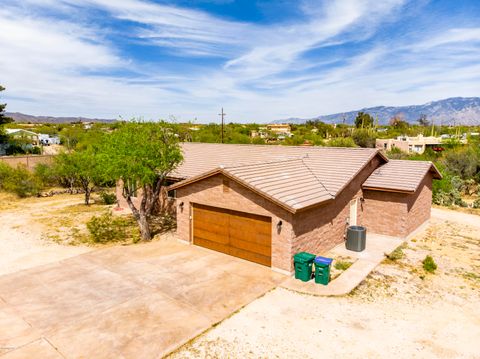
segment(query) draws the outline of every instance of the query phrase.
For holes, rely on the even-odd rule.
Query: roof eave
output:
[[[369,190],[385,192],[401,193],[406,194],[411,194],[415,192],[415,190],[398,189],[385,187],[369,186],[363,186],[361,187],[365,190]]]
[[[433,173],[433,178],[436,179],[440,180],[443,179],[443,176],[433,162],[430,162],[431,167],[430,165],[429,171]]]

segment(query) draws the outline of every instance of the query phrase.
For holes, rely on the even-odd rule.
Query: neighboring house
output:
[[[280,134],[288,136],[290,136],[291,132],[291,126],[288,124],[269,124],[265,127],[267,127],[267,130],[272,132],[276,134]]]
[[[376,148],[382,149],[386,151],[390,151],[394,148],[397,148],[404,152],[411,153],[416,153],[423,154],[427,147],[435,148],[439,147],[442,142],[442,138],[436,137],[425,137],[422,135],[416,136],[418,137],[399,136],[395,139],[376,139]]]
[[[281,271],[291,273],[293,269],[293,254],[302,251],[320,254],[343,242],[346,229],[349,224],[366,226],[368,232],[400,237],[406,237],[430,218],[432,180],[442,176],[431,162],[389,160],[377,149],[349,148],[239,145],[192,143],[182,143],[184,161],[168,178],[174,183],[168,189],[176,195],[177,235],[187,242],[265,265]],[[120,206],[127,207],[118,186],[117,193]]]
[[[39,138],[40,144],[47,146],[52,145],[59,145],[60,143],[60,138],[57,136],[51,136],[47,134],[38,134]]]
[[[264,128],[264,130],[260,129],[257,131],[254,130],[250,132],[250,137],[253,138],[261,138],[263,139],[268,138],[268,134]]]
[[[15,140],[21,141],[25,144],[28,145],[37,146],[40,144],[39,139],[39,135],[36,133],[28,130],[20,129],[6,129],[6,134],[8,135]]]

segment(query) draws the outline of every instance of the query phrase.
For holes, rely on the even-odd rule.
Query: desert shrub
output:
[[[135,242],[138,241],[139,236],[138,229],[134,220],[130,217],[114,217],[109,211],[99,216],[92,217],[87,223],[87,228],[90,234],[91,240],[96,243],[106,243],[116,241],[125,241],[131,239]]]
[[[0,189],[8,192],[13,193],[22,198],[38,194],[42,188],[42,184],[34,174],[26,169],[24,166],[12,167],[3,163],[0,163]]]
[[[353,133],[352,137],[356,145],[357,145],[364,148],[375,148],[376,140],[375,134],[371,131],[366,129],[358,129]]]
[[[357,146],[354,140],[350,137],[340,137],[336,138],[333,138],[325,144],[328,146],[331,147],[357,147]]]
[[[454,175],[459,177],[464,180],[470,179],[474,177],[478,174],[478,170],[480,166],[480,157],[474,149],[470,148],[464,148],[454,151],[447,152],[445,156],[444,163],[446,168],[448,172]]]
[[[34,170],[34,174],[35,176],[42,185],[43,187],[52,186],[59,184],[58,179],[54,170],[52,166],[47,164],[37,164]]]
[[[103,191],[101,191],[99,195],[100,195],[101,201],[106,205],[111,205],[116,203],[116,194],[114,193]]]
[[[467,203],[462,199],[461,195],[464,188],[464,181],[459,177],[443,172],[443,178],[440,180],[433,181],[432,194],[432,200],[434,204],[446,206],[450,206],[455,205],[463,207],[467,207]]]
[[[401,259],[405,256],[404,255],[403,249],[405,248],[404,245],[402,245],[398,247],[393,251],[389,254],[386,254],[387,259],[391,260],[392,261],[396,261]]]
[[[477,199],[472,203],[472,207],[475,208],[480,209],[480,198],[478,199]]]
[[[393,159],[409,159],[409,154],[403,151],[399,148],[398,147],[394,147],[389,151],[387,151],[387,154],[388,158]]]
[[[425,271],[430,273],[434,273],[437,268],[437,265],[434,260],[430,255],[427,255],[423,261],[422,260],[423,267]]]
[[[345,271],[343,270],[347,270],[353,263],[348,261],[341,260],[337,260],[334,266],[336,268],[334,269]]]

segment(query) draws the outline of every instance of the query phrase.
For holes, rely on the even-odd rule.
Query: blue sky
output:
[[[229,121],[262,122],[292,117],[310,117],[379,105],[401,105],[418,104],[453,96],[480,96],[480,3],[476,0],[451,1],[403,0],[328,0],[323,1],[209,0],[157,1],[131,0],[0,0],[0,83],[7,88],[2,99],[9,110],[38,115],[139,118],[207,122],[218,121],[219,108],[224,107]]]

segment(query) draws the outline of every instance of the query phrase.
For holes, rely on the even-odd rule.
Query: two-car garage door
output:
[[[271,266],[271,218],[247,213],[196,204],[193,204],[193,243],[197,245],[221,252],[267,266]]]

